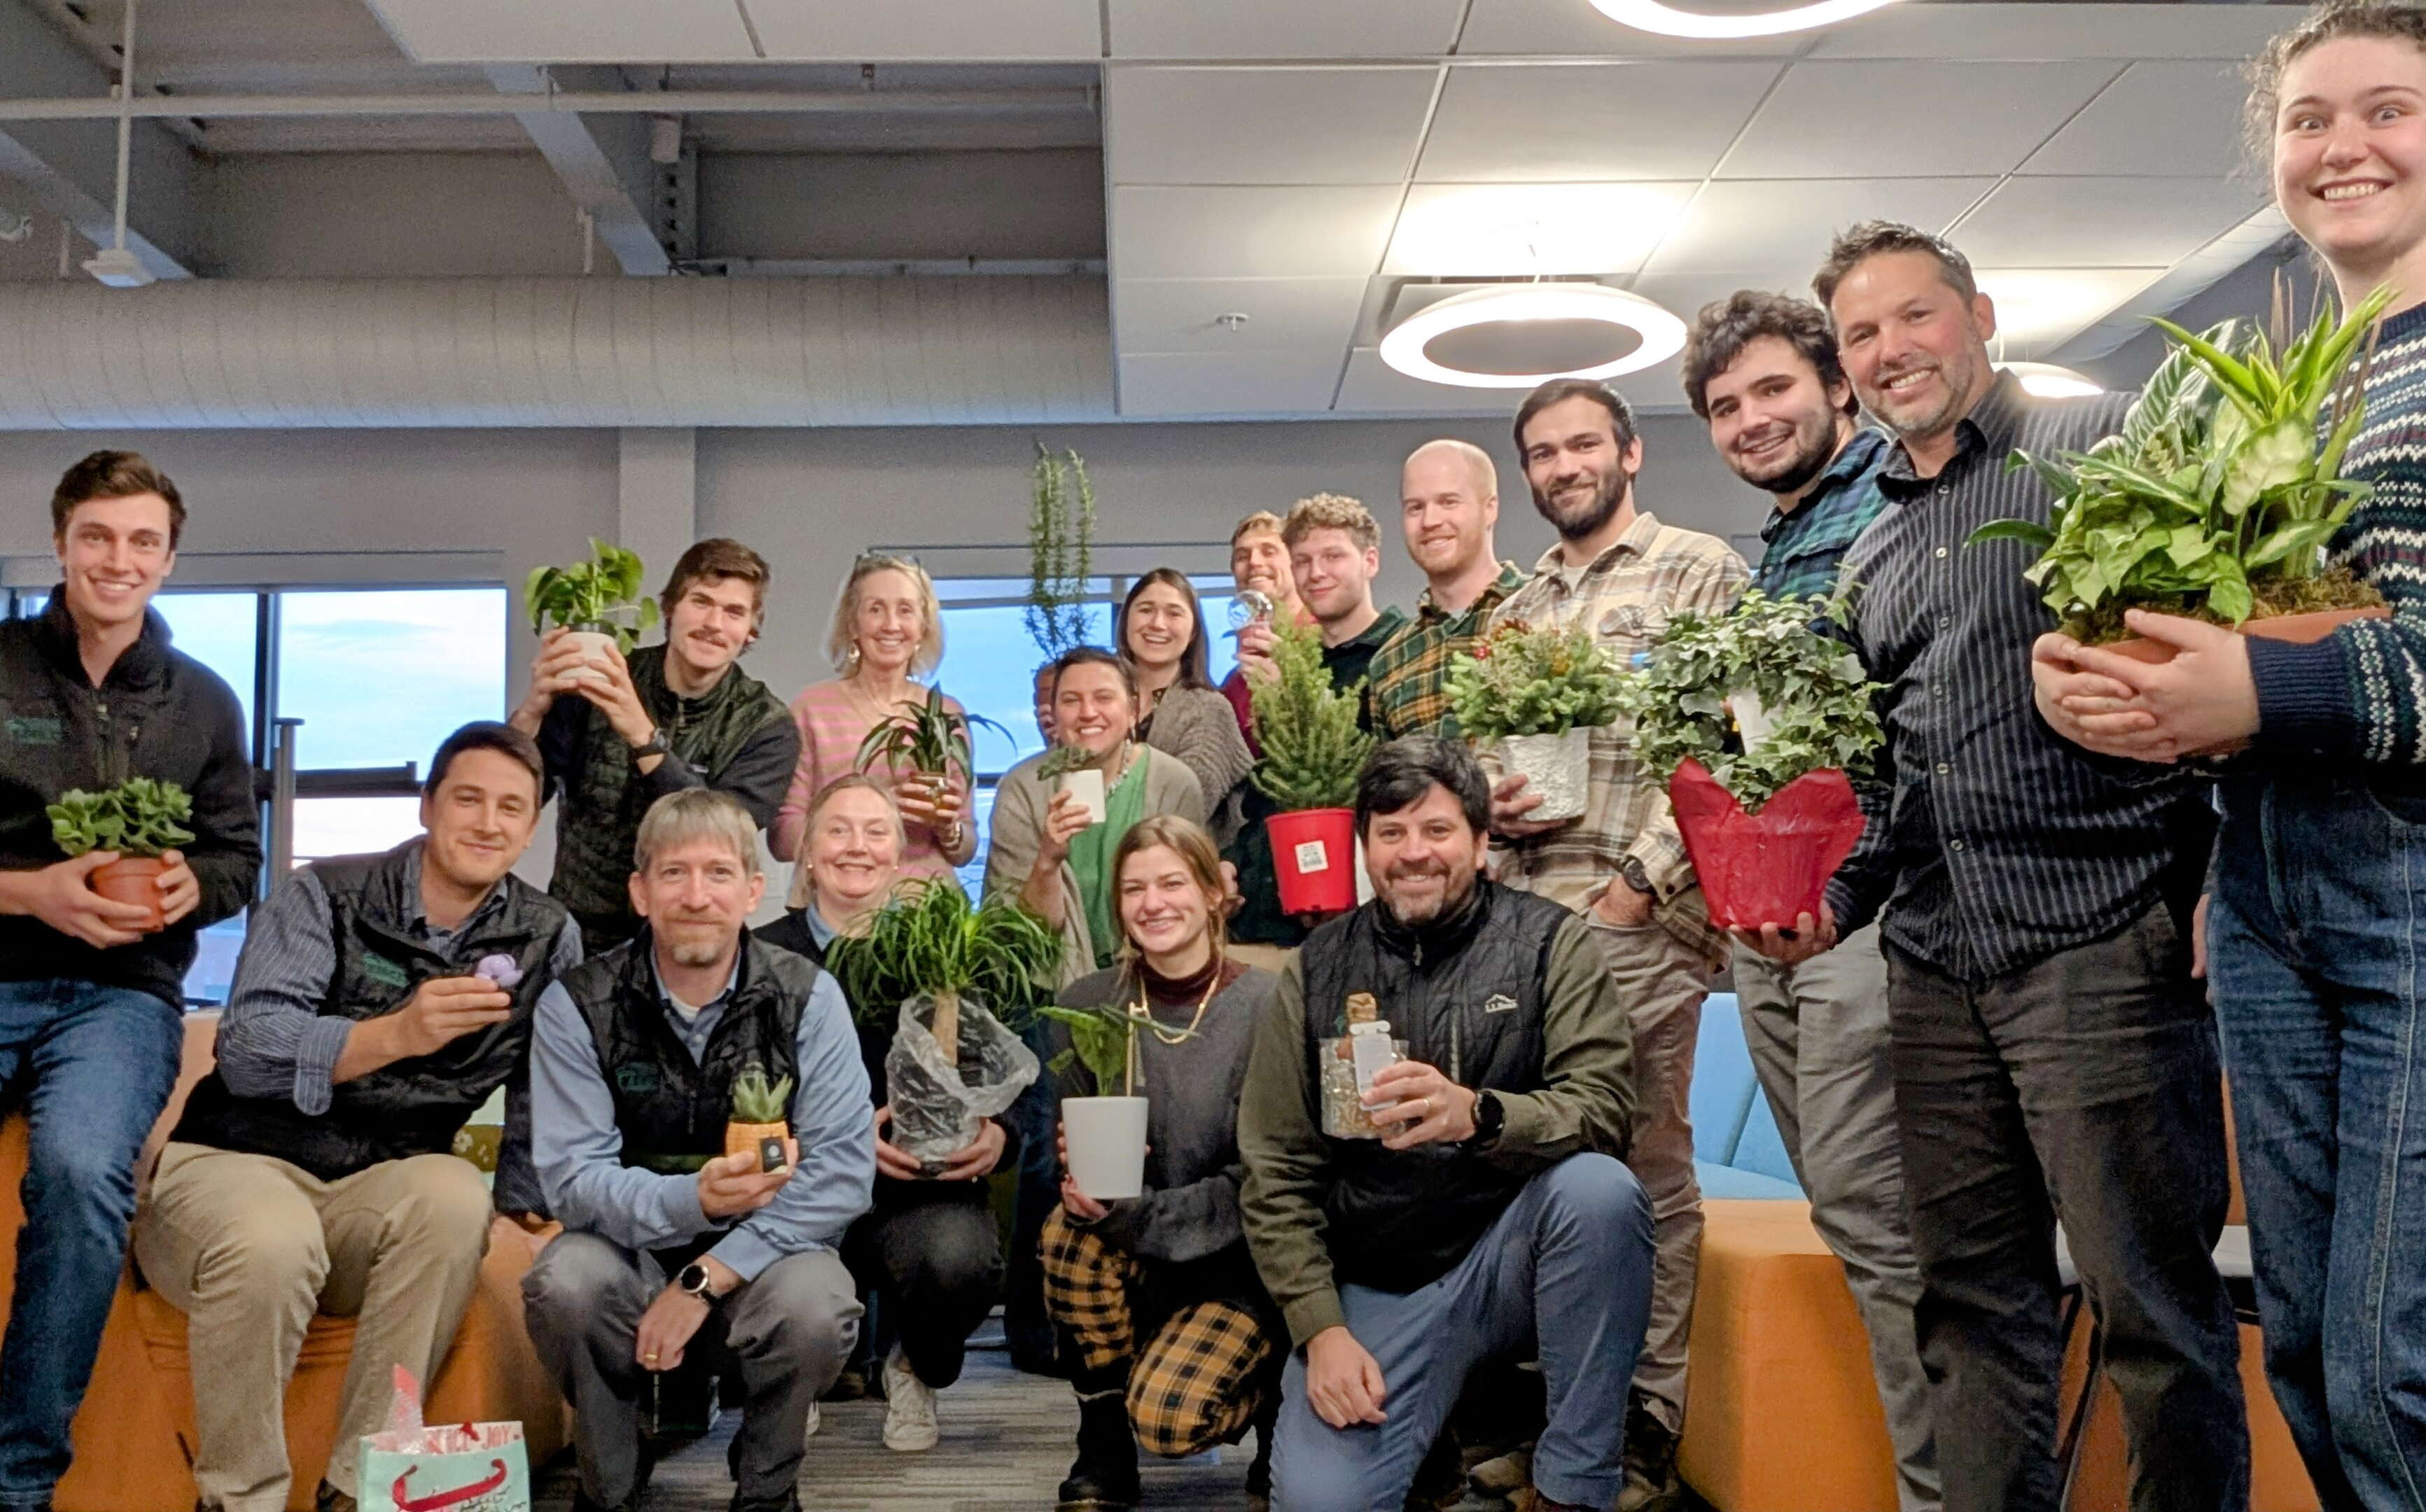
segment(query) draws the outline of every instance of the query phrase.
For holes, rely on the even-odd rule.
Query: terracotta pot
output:
[[[157,858],[126,858],[97,868],[89,875],[89,885],[98,893],[114,901],[147,908],[150,916],[140,928],[147,934],[166,927],[158,879],[168,868],[165,861]]]
[[[2247,620],[2238,629],[2240,635],[2285,643],[2304,645],[2322,640],[2339,625],[2356,619],[2390,618],[2391,610],[2384,605],[2361,608],[2321,611]],[[2153,665],[2169,663],[2177,653],[2177,648],[2138,636],[2095,647]]]
[[[1682,762],[1669,786],[1672,806],[1713,923],[1726,928],[1756,928],[1771,922],[1787,927],[1803,912],[1818,918],[1826,884],[1860,838],[1865,822],[1848,779],[1837,768],[1807,772],[1773,795],[1757,814],[1746,814],[1737,799],[1695,760]]]
[[[1339,808],[1292,812],[1271,816],[1266,821],[1270,839],[1282,911],[1289,915],[1345,912],[1357,906],[1356,834],[1353,810]]]

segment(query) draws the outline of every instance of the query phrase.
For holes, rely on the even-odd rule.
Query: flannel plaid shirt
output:
[[[1790,514],[1773,511],[1759,532],[1766,547],[1753,584],[1771,598],[1826,596],[1835,591],[1844,554],[1888,503],[1877,480],[1893,449],[1885,433],[1868,427],[1856,433],[1824,469],[1813,489]]]
[[[1710,925],[1663,786],[1639,767],[1630,720],[1622,719],[1591,733],[1591,775],[1587,812],[1581,818],[1537,836],[1496,843],[1496,876],[1505,884],[1549,897],[1579,912],[1586,911],[1630,855],[1642,861],[1657,900],[1656,918],[1674,934],[1714,958],[1725,954],[1726,938]],[[1539,560],[1531,580],[1502,603],[1490,623],[1587,625],[1623,668],[1652,645],[1677,608],[1723,613],[1749,584],[1749,570],[1732,549],[1716,537],[1662,524],[1650,512],[1638,512],[1635,522],[1610,547],[1581,568],[1568,568],[1556,545]],[[1486,753],[1483,764],[1497,779],[1496,753]]]
[[[1374,732],[1385,741],[1424,733],[1454,738],[1457,732],[1445,685],[1454,657],[1469,648],[1497,604],[1528,580],[1512,562],[1502,561],[1499,574],[1466,610],[1454,616],[1435,607],[1430,587],[1420,596],[1415,616],[1401,625],[1374,655],[1367,671],[1368,705]]]

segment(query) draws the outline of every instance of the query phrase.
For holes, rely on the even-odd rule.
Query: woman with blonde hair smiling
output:
[[[838,676],[804,689],[791,707],[801,733],[801,752],[790,788],[768,832],[769,848],[780,861],[798,861],[811,798],[836,780],[859,770],[860,748],[875,726],[924,704],[928,691],[915,681],[932,673],[944,655],[944,635],[935,590],[923,567],[905,558],[868,553],[856,559],[837,598],[827,648]],[[968,821],[971,775],[966,769],[950,772],[939,782],[898,763],[881,764],[871,773],[889,790],[903,823],[900,866],[904,875],[947,877],[975,853],[975,832]],[[787,904],[796,909],[806,904],[809,884],[806,868],[797,868]],[[962,705],[946,696],[944,706],[958,715]]]

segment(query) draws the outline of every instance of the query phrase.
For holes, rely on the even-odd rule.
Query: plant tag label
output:
[[[770,1173],[781,1170],[788,1164],[784,1138],[769,1136],[761,1139],[758,1144],[760,1169],[762,1173]]]
[[[1329,869],[1327,847],[1325,841],[1314,840],[1300,843],[1295,847],[1295,863],[1300,875],[1319,874]]]

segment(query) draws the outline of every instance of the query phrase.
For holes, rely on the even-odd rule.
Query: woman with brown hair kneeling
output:
[[[1207,832],[1191,819],[1167,814],[1140,821],[1119,843],[1112,866],[1123,960],[1065,989],[1064,1008],[1127,1010],[1142,1019],[1135,1037],[1138,1088],[1149,1101],[1143,1191],[1138,1198],[1098,1203],[1063,1175],[1060,1206],[1045,1218],[1043,1246],[1047,1305],[1060,1333],[1081,1409],[1077,1457],[1058,1496],[1062,1512],[1111,1512],[1135,1505],[1140,1496],[1136,1447],[1171,1458],[1195,1454],[1257,1428],[1258,1447],[1245,1488],[1258,1507],[1269,1495],[1270,1430],[1286,1334],[1247,1252],[1237,1204],[1241,1167],[1235,1123],[1254,1022],[1272,1002],[1277,977],[1225,957],[1221,862]],[[1073,1055],[1056,1062],[1061,1096],[1110,1095]],[[1059,1049],[1073,1043],[1067,1026],[1055,1025]]]

